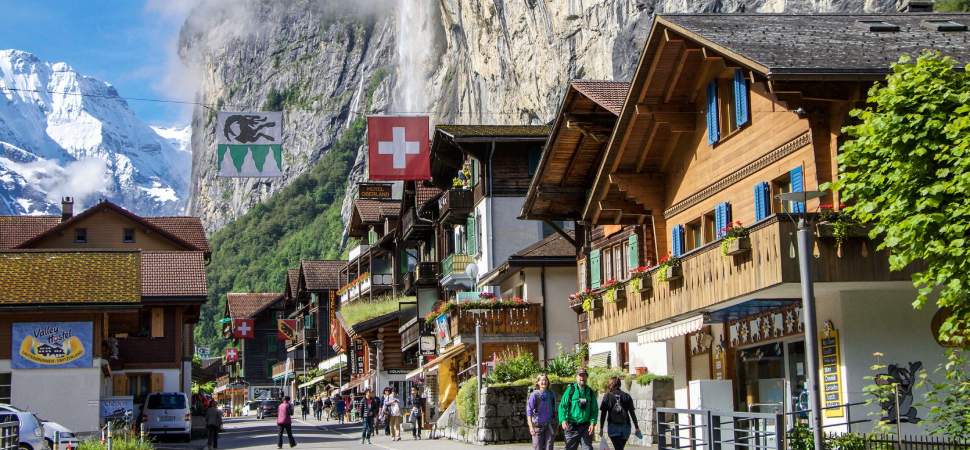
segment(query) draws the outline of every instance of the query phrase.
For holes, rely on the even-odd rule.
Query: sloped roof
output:
[[[11,249],[28,240],[56,226],[62,219],[58,216],[0,216],[0,249]]]
[[[916,56],[924,49],[937,50],[956,59],[962,65],[970,62],[970,31],[933,31],[922,26],[925,20],[948,20],[970,26],[970,14],[914,13],[893,14],[676,14],[657,16],[657,23],[682,32],[693,38],[701,38],[702,44],[716,46],[747,60],[769,75],[790,74],[834,74],[845,73],[878,75],[887,73],[902,53]],[[882,21],[899,26],[899,31],[870,31],[858,21]]]
[[[384,217],[397,217],[400,213],[400,200],[394,200],[390,201],[382,200],[359,199],[355,201],[355,207],[359,215],[362,222],[367,223],[381,222]]]
[[[424,205],[431,200],[435,198],[442,192],[439,188],[435,187],[426,187],[419,184],[416,188],[415,197],[415,202],[418,209],[419,209]]]
[[[277,301],[282,299],[283,294],[279,293],[227,293],[227,304],[229,316],[236,319],[248,319],[254,317]]]
[[[453,138],[488,137],[543,137],[549,134],[551,127],[547,125],[452,125],[447,124],[436,126],[436,130],[444,133]]]
[[[144,217],[145,221],[150,223],[193,245],[202,251],[207,252],[211,251],[201,220],[197,217],[181,216],[169,216],[167,217]]]
[[[340,260],[303,260],[301,264],[307,290],[313,291],[332,290],[336,290],[340,288],[340,279],[339,275],[341,270],[348,262]]]
[[[575,258],[577,253],[576,248],[558,233],[553,233],[542,240],[531,245],[513,254],[511,259],[516,258],[536,258],[559,257],[568,257]],[[570,231],[566,232],[572,237],[574,233]]]
[[[147,297],[203,297],[207,296],[207,289],[204,256],[202,251],[146,251],[141,253],[141,274],[142,296]]]
[[[0,252],[0,304],[89,304],[140,303],[142,296],[140,290],[140,260],[138,251],[84,250],[54,250],[48,251],[24,250]]]
[[[299,292],[299,279],[300,269],[298,268],[287,269],[287,286],[289,291],[289,295],[294,296]]]
[[[597,80],[575,80],[570,83],[574,89],[608,111],[616,115],[620,114],[629,91],[630,83],[628,82]]]

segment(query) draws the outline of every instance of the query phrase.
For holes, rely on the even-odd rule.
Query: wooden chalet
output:
[[[593,230],[580,258],[580,287],[591,287],[600,300],[604,291],[594,289],[634,262],[605,256],[604,238],[638,226],[639,263],[652,263],[655,255],[669,255],[680,264],[675,271],[656,266],[637,276],[637,283],[621,283],[624,301],[595,303],[588,317],[589,342],[629,342],[631,367],[674,375],[678,408],[692,406],[693,398],[711,408],[785,413],[799,408],[805,375],[794,218],[804,216],[817,224],[820,205],[839,210],[838,192],[799,205],[778,201],[780,193],[815,190],[838,177],[837,154],[850,110],[863,105],[868,87],[884,77],[901,54],[935,49],[962,62],[970,61],[969,14],[813,15],[734,14],[730,15],[663,15],[656,18],[628,92],[607,140],[594,157],[583,157],[581,142],[593,139],[578,131],[567,141],[571,110],[569,93],[523,210],[523,218],[578,220]],[[826,422],[836,427],[850,414],[840,405],[859,400],[872,352],[885,352],[885,361],[938,361],[941,353],[927,332],[934,311],[913,311],[910,304],[914,295],[909,271],[889,272],[887,255],[864,235],[854,234],[837,243],[824,221],[818,226],[813,265],[825,378],[823,385]],[[725,227],[739,221],[750,232],[743,245],[724,240]],[[569,168],[590,158],[588,173]],[[705,401],[703,392],[721,393]]]
[[[136,411],[148,392],[173,391],[189,392],[192,377],[193,329],[207,294],[205,270],[209,249],[200,220],[190,217],[141,217],[105,200],[74,216],[71,198],[64,198],[62,216],[0,216],[0,310],[0,368],[0,384],[7,385],[0,402],[29,408],[43,417],[55,420],[77,431],[95,431],[100,425],[100,401],[130,401]],[[45,336],[72,336],[70,354],[82,357],[49,358],[64,350],[62,340],[51,338],[41,344]],[[34,346],[12,340],[26,339],[23,333],[33,326]],[[31,348],[46,353],[39,358]],[[60,331],[50,334],[39,329]]]
[[[291,387],[297,374],[302,371],[303,358],[290,360],[288,364],[285,342],[278,339],[277,330],[277,320],[284,317],[283,295],[279,293],[227,293],[225,306],[223,335],[238,352],[238,360],[234,363],[227,363],[228,375],[217,387],[217,393],[229,387],[228,397],[234,412],[240,413],[246,400],[270,397],[277,398],[282,391],[291,395]],[[232,319],[253,319],[254,330],[252,339],[238,339],[233,337]],[[242,380],[245,389],[231,389],[230,384],[237,387]]]
[[[298,320],[300,326],[297,341],[288,343],[288,356],[296,358],[305,356],[307,367],[322,370],[320,365],[336,355],[332,345],[334,341],[331,334],[331,325],[337,321],[335,315],[339,298],[336,293],[340,287],[340,273],[347,261],[337,260],[302,260],[299,269],[291,269],[287,275],[286,309],[288,317]],[[300,384],[300,388],[304,390],[320,383],[331,381],[334,386],[342,383],[337,379],[338,373],[326,373]]]

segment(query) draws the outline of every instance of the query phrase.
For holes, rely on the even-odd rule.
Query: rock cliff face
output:
[[[301,2],[249,3],[231,13],[220,7],[226,2],[211,1],[198,9],[186,23],[181,40],[183,58],[203,69],[201,100],[228,109],[258,109],[274,89],[284,94],[286,146],[285,177],[279,180],[216,180],[211,111],[197,109],[193,122],[194,155],[192,213],[201,215],[211,230],[237,217],[314,164],[354,116],[366,82],[385,69],[389,76],[377,87],[372,111],[429,113],[434,123],[545,123],[552,119],[567,82],[574,78],[628,80],[632,75],[654,14],[681,12],[878,12],[892,8],[892,0],[360,0],[358,8],[327,6],[342,2]],[[355,180],[364,177],[365,158],[361,153],[349,178]],[[260,25],[232,26],[236,21],[251,21]]]

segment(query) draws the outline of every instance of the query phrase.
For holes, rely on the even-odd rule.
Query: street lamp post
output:
[[[477,397],[477,402],[480,409],[481,403],[482,375],[482,363],[483,355],[481,343],[481,330],[480,315],[486,311],[485,309],[470,309],[469,312],[473,314],[475,318],[475,331],[476,363]]]
[[[797,243],[805,339],[806,358],[809,404],[811,412],[811,421],[814,444],[814,450],[824,450],[818,366],[819,360],[814,291],[811,260],[811,252],[813,236],[804,214],[798,218],[797,227]],[[821,197],[825,194],[819,191],[806,191],[785,193],[778,196],[779,200],[806,205],[809,200]]]

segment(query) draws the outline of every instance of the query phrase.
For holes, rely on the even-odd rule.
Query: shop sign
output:
[[[106,421],[125,420],[127,414],[130,414],[133,410],[133,397],[129,396],[120,396],[116,397],[108,397],[100,399],[100,406],[99,410],[100,414],[100,418]]]
[[[399,369],[386,369],[386,373],[390,375],[404,375],[410,372],[410,369],[403,369],[397,368]]]
[[[800,305],[794,304],[793,305],[779,308],[734,320],[728,322],[727,332],[729,336],[727,343],[735,348],[803,333],[802,311]]]
[[[424,335],[420,337],[419,347],[421,356],[429,356],[435,354],[436,346],[435,336],[431,335]]]
[[[11,368],[16,369],[69,368],[89,368],[93,366],[92,335],[93,326],[91,322],[33,322],[29,323],[14,323],[12,327],[12,353]]]
[[[450,334],[448,318],[448,314],[443,314],[438,316],[435,321],[437,342],[438,346],[444,348],[450,341]]]
[[[392,199],[392,185],[385,183],[358,183],[358,198],[361,199],[386,200]]]
[[[841,350],[838,333],[831,321],[825,321],[823,328],[823,332],[820,338],[821,375],[823,398],[823,407],[832,409],[824,409],[824,416],[828,418],[839,418],[844,416],[844,409],[836,406],[843,404],[841,383],[842,379],[840,359]]]

